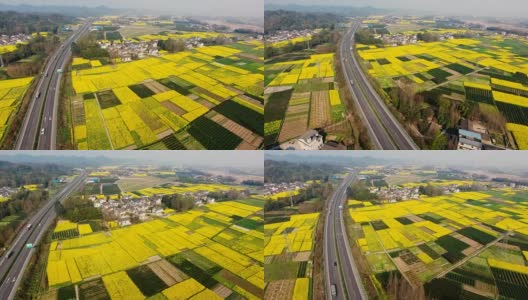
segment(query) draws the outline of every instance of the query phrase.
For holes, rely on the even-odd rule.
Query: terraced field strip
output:
[[[170,89],[157,81],[153,80],[148,80],[144,82],[144,85],[154,92],[156,94],[157,94],[169,91]]]
[[[152,263],[148,265],[151,270],[162,280],[163,280],[167,286],[172,286],[188,278],[188,276],[167,261],[163,259],[156,262]]]
[[[299,136],[303,134],[307,131],[308,127],[308,120],[310,105],[310,92],[305,93],[293,93],[288,106],[282,129],[279,135],[278,141],[282,143],[283,142]]]
[[[292,299],[295,283],[295,279],[286,279],[284,280],[280,280],[274,281],[268,284],[265,294],[264,299],[274,299],[287,300]]]
[[[262,143],[263,138],[257,135],[248,129],[220,114],[217,114],[210,118],[217,123],[238,136],[244,140],[248,144],[256,148]]]
[[[331,108],[329,98],[328,91],[317,91],[312,93],[310,109],[310,115],[309,128],[319,128],[324,127],[330,123],[331,117]]]

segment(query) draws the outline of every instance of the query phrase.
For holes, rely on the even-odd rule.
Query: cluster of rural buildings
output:
[[[449,139],[455,146],[451,148],[458,150],[507,150],[506,146],[499,144],[497,140],[493,138],[487,128],[482,122],[464,119],[460,121],[458,128],[454,129],[448,129],[447,132]]]
[[[300,189],[307,187],[310,184],[303,182],[297,181],[295,182],[273,183],[265,183],[264,188],[264,195],[265,197],[273,195],[278,193],[297,190]]]
[[[4,186],[6,187],[0,187],[0,198],[10,198],[10,196],[20,190],[17,188],[10,187]]]
[[[162,203],[162,195],[144,196],[137,198],[132,197],[129,195],[123,195],[116,199],[109,199],[100,195],[91,195],[88,199],[92,201],[94,208],[100,208],[106,220],[115,220],[119,226],[127,226],[133,224],[135,219],[137,223],[149,220],[155,217],[164,217],[170,212],[164,209],[164,205]],[[202,191],[197,193],[187,194],[193,196],[195,206],[201,206],[205,204],[214,203],[215,199],[208,196],[208,192]]]
[[[336,141],[330,137],[323,136],[324,132],[313,129],[306,132],[302,135],[297,138],[287,141],[280,145],[273,150],[336,150],[346,150],[346,146],[342,143]]]
[[[145,221],[149,219],[153,216],[164,216],[163,207],[161,201],[161,197],[152,198],[144,197],[136,199],[133,199],[128,196],[124,196],[121,200],[106,200],[108,199],[94,196],[90,196],[89,198],[93,203],[94,207],[99,208],[102,210],[104,216],[108,219],[114,220],[121,226],[131,225],[134,218],[140,221]]]
[[[297,30],[279,31],[273,33],[273,34],[268,35],[267,34],[265,38],[267,43],[273,44],[275,43],[292,40],[293,39],[301,37],[307,37],[312,35],[317,32],[315,31],[317,30],[309,29],[305,29],[301,30]]]
[[[119,58],[123,62],[127,62],[138,59],[142,59],[151,56],[159,56],[158,42],[157,40],[147,41],[136,41],[124,40],[120,42],[103,40],[105,41],[98,41],[98,43],[102,49],[106,49],[110,54],[110,58]]]
[[[411,44],[417,44],[419,40],[417,34],[394,33],[396,34],[375,34],[374,37],[379,39],[386,45],[393,46],[397,46]],[[444,33],[435,33],[439,41],[451,40],[455,38],[455,34],[450,32],[446,32]]]
[[[409,188],[405,188],[400,186],[390,186],[388,187],[372,187],[369,189],[371,193],[376,194],[378,198],[391,203],[408,200],[418,199],[420,198],[419,189],[418,187]]]
[[[9,35],[3,34],[1,35],[0,36],[0,46],[13,45],[15,45],[19,43],[23,43],[28,41],[33,37],[30,35],[25,34],[21,34]]]

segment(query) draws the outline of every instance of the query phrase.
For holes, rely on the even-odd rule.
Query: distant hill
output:
[[[321,152],[307,153],[295,153],[292,151],[267,151],[265,158],[266,162],[270,160],[295,163],[313,163],[333,165],[339,165],[345,167],[362,167],[370,165],[375,165],[388,163],[390,160],[371,156],[367,154],[360,156],[352,156],[345,153],[330,151],[325,155],[316,155]],[[392,159],[391,162],[400,161],[399,159]]]
[[[30,34],[36,32],[56,32],[60,26],[74,21],[74,17],[57,14],[43,14],[22,12],[6,11],[0,11],[0,33],[9,35],[14,34],[21,34],[19,33]]]
[[[268,34],[281,30],[299,30],[306,29],[329,28],[340,22],[344,21],[344,17],[336,14],[320,12],[321,13],[309,12],[304,12],[281,10],[266,10],[264,14],[265,16],[265,21],[264,25],[265,33]]]
[[[0,187],[6,186],[17,187],[26,184],[46,184],[55,177],[66,174],[68,168],[54,164],[48,163],[37,164],[19,163],[15,163],[4,161],[0,161]]]
[[[365,16],[381,14],[386,14],[391,12],[393,10],[376,8],[368,6],[366,7],[340,6],[312,5],[314,6],[291,4],[284,5],[272,4],[265,4],[265,10],[284,10],[300,12],[309,13],[328,13],[335,14],[343,16]]]
[[[74,167],[80,167],[95,166],[108,165],[117,162],[121,160],[115,160],[102,155],[97,157],[83,157],[82,154],[77,155],[73,154],[66,154],[62,155],[60,151],[55,155],[51,155],[43,156],[32,154],[25,154],[5,155],[0,157],[1,161],[19,164],[39,165],[46,164],[54,164],[63,166]]]
[[[81,6],[69,6],[47,5],[35,5],[21,4],[15,5],[4,3],[0,3],[0,11],[12,11],[24,13],[51,14],[59,14],[68,16],[79,17],[98,16],[119,14],[125,12],[125,10],[113,8],[111,8],[104,6],[91,7]]]

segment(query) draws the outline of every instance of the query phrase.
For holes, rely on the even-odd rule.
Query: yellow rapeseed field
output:
[[[264,289],[264,278],[262,250],[264,237],[262,231],[246,228],[234,224],[233,215],[250,218],[258,222],[262,222],[262,215],[256,214],[263,208],[235,201],[208,204],[202,209],[191,210],[184,213],[173,212],[166,220],[158,219],[126,227],[118,228],[108,232],[89,233],[90,227],[67,221],[60,221],[57,226],[60,231],[77,228],[82,236],[64,240],[55,240],[51,243],[47,269],[49,287],[79,282],[95,276],[102,276],[105,285],[112,299],[143,299],[144,297],[130,279],[125,271],[146,263],[155,256],[166,257],[186,251],[193,251],[256,286]],[[194,279],[190,278],[161,292],[169,299],[192,299],[215,298],[213,294]],[[252,294],[239,287],[241,294],[247,293],[249,298],[253,298]],[[211,185],[212,189],[219,185]]]
[[[204,115],[217,105],[229,99],[263,114],[263,106],[258,101],[252,102],[242,99],[249,95],[262,96],[263,90],[262,83],[264,79],[263,70],[247,69],[244,65],[258,58],[239,49],[237,45],[199,47],[193,50],[172,54],[165,54],[159,57],[150,57],[130,62],[105,65],[96,60],[74,59],[73,65],[82,65],[87,64],[92,67],[72,72],[72,85],[77,95],[90,98],[81,102],[85,107],[85,124],[75,124],[73,139],[77,148],[90,149],[135,149],[150,146],[168,135],[184,130],[191,123]],[[250,51],[255,51],[260,44],[239,42],[240,46],[250,47]],[[146,94],[130,88],[137,85],[141,85]],[[184,86],[189,94],[182,95],[178,86]],[[145,40],[159,37],[155,35],[139,37]],[[201,148],[191,138],[190,146]],[[118,98],[110,103],[104,102],[114,97]],[[199,36],[206,36],[210,33],[195,33]],[[224,57],[228,62],[216,61]],[[188,34],[178,34],[179,39]]]
[[[145,299],[145,297],[125,272],[118,272],[113,274],[105,276],[104,275],[102,279],[105,286],[109,295],[112,300],[141,300]]]

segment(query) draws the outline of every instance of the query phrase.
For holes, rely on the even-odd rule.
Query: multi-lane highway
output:
[[[52,224],[56,216],[54,206],[57,201],[63,201],[72,193],[79,189],[84,183],[88,173],[83,173],[70,182],[35,214],[29,220],[25,228],[24,227],[13,243],[0,259],[0,300],[13,299],[24,274],[24,271],[31,257],[37,249],[31,249],[26,247],[27,244],[37,245],[49,226]],[[31,224],[30,228],[26,227]]]
[[[76,41],[88,31],[90,27],[90,22],[87,22],[74,32],[50,57],[40,78],[32,98],[17,139],[16,146],[16,150],[34,150],[36,148],[42,150],[54,150],[56,145],[56,136],[57,116],[60,92],[60,86],[62,74],[57,71],[64,68],[71,55],[71,44]]]
[[[340,47],[340,58],[348,88],[355,101],[355,106],[369,134],[373,146],[378,149],[389,150],[418,150],[417,146],[396,118],[391,113],[382,99],[373,88],[363,72],[353,52],[354,40],[354,34],[361,24],[356,21],[342,39]]]
[[[324,246],[326,299],[343,299],[366,300],[367,298],[362,282],[361,278],[354,261],[349,244],[345,228],[345,224],[342,206],[345,205],[347,187],[358,178],[356,174],[350,173],[338,187],[330,199],[326,216],[324,232]]]

